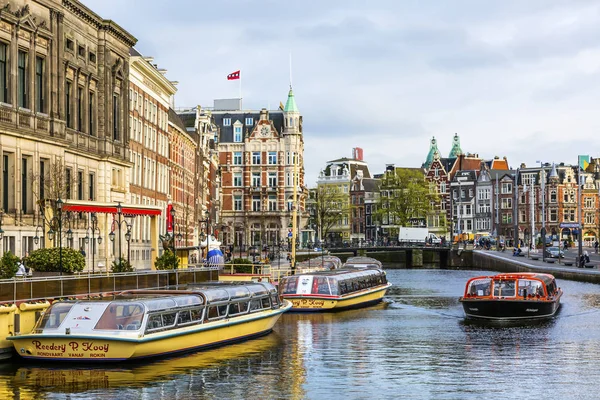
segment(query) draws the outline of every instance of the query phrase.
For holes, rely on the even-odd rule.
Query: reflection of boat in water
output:
[[[282,313],[291,307],[290,303],[280,301],[275,287],[269,283],[200,285],[189,291],[135,291],[125,292],[113,299],[60,301],[48,308],[31,333],[9,337],[13,342],[18,354],[26,359],[90,362],[131,360],[165,355],[208,348],[256,337],[270,332]]]
[[[485,276],[472,278],[467,282],[464,295],[459,300],[463,305],[465,315],[469,318],[474,318],[500,320],[511,320],[545,318],[552,317],[560,307],[560,300],[563,292],[557,286],[554,276],[549,274],[533,273],[510,273],[491,276]]]
[[[279,288],[282,298],[291,301],[293,305],[291,311],[309,312],[324,311],[336,311],[353,308],[365,307],[380,302],[391,284],[387,281],[385,272],[379,268],[353,269],[342,268],[336,270],[307,273],[285,277],[280,281]]]
[[[383,267],[382,263],[374,258],[362,256],[356,256],[354,257],[349,257],[343,265],[344,268],[356,268],[360,269],[367,268],[377,268],[382,269]]]
[[[215,370],[231,364],[240,363],[247,364],[248,360],[267,361],[273,358],[273,352],[279,350],[280,338],[275,334],[228,346],[197,353],[192,353],[181,356],[161,359],[153,362],[137,363],[127,363],[123,367],[99,366],[63,367],[57,368],[22,365],[15,372],[11,382],[13,387],[18,388],[21,393],[25,391],[54,391],[69,393],[100,389],[130,387],[143,387],[164,380],[173,381],[177,375],[195,374],[204,369]],[[279,378],[274,374],[274,380]]]

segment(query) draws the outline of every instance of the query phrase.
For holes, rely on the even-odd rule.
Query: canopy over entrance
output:
[[[89,201],[67,200],[63,203],[62,210],[64,211],[111,214],[117,213],[117,204],[113,203],[101,203]],[[126,216],[154,216],[161,215],[162,210],[159,206],[145,205],[138,205],[122,204],[122,214]]]

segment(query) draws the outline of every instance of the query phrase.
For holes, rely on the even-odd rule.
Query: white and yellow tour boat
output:
[[[335,311],[369,306],[380,302],[391,284],[387,281],[385,272],[381,269],[377,268],[356,269],[352,268],[342,268],[329,271],[319,271],[294,275],[283,278],[278,284],[282,299],[291,301],[292,305],[291,311],[298,312],[308,312]]]
[[[17,353],[25,359],[40,360],[89,362],[134,360],[162,356],[220,346],[226,344],[240,341],[269,333],[283,312],[291,308],[290,302],[280,300],[276,289],[271,283],[262,282],[239,284],[200,284],[188,290],[140,291],[124,292],[109,299],[60,301],[51,305],[38,321],[31,333],[7,337],[12,341]]]

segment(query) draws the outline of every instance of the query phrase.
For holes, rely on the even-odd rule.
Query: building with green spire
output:
[[[288,98],[283,111],[286,112],[293,112],[298,113],[299,111],[295,101],[295,98],[291,86],[288,94]]]
[[[464,154],[460,146],[460,139],[457,133],[455,133],[451,150],[449,155],[448,158],[457,158],[460,154]]]
[[[433,137],[432,137],[430,145],[430,149],[425,162],[422,167],[428,169],[430,166],[434,158],[435,152],[439,153],[439,151],[437,145],[437,140]]]

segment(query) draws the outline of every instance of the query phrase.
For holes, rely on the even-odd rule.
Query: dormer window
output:
[[[234,142],[241,142],[242,140],[242,127],[240,126],[235,126],[234,129]]]
[[[231,118],[223,118],[223,126],[231,126]]]
[[[249,126],[253,125],[253,118],[249,117],[248,116],[245,120],[245,124],[247,125],[251,125]]]

